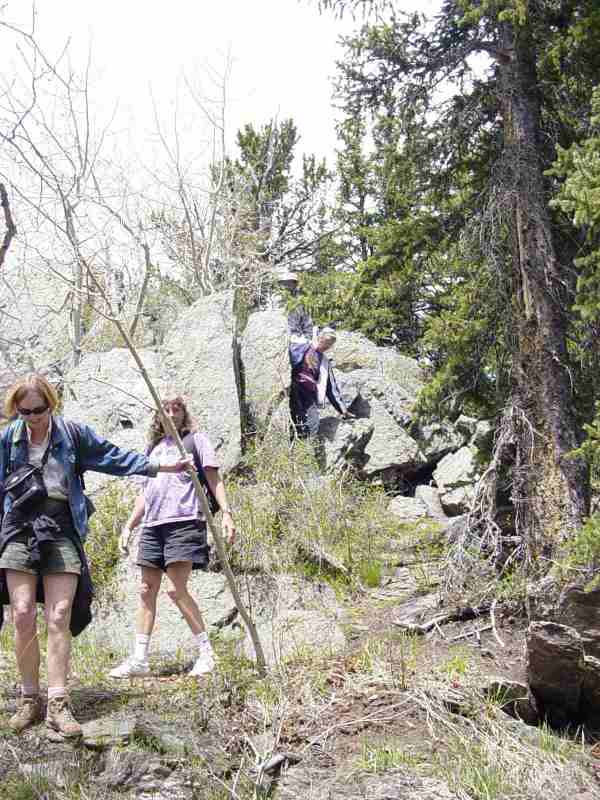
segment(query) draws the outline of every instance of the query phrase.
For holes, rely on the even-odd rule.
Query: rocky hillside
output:
[[[132,558],[115,566],[115,537],[131,501],[126,484],[90,474],[88,484],[99,506],[88,548],[101,589],[93,624],[75,641],[71,692],[76,713],[85,724],[85,740],[75,748],[47,742],[40,726],[16,738],[6,729],[18,690],[10,624],[0,634],[0,678],[5,700],[0,707],[0,776],[2,800],[54,800],[240,798],[474,800],[600,797],[593,750],[597,696],[595,595],[563,597],[559,614],[550,589],[540,587],[531,627],[525,609],[525,585],[517,575],[494,584],[468,576],[456,581],[455,549],[489,453],[491,425],[468,417],[424,426],[415,416],[415,399],[426,378],[416,362],[350,333],[341,333],[333,356],[342,392],[359,419],[351,423],[323,412],[324,464],[307,445],[288,446],[286,398],[289,377],[283,316],[273,311],[254,313],[240,332],[229,294],[200,301],[177,318],[160,347],[143,351],[145,366],[161,391],[188,393],[194,412],[219,449],[240,534],[230,558],[245,602],[254,617],[268,660],[267,676],[257,674],[251,647],[218,564],[193,578],[193,589],[206,615],[219,664],[215,673],[197,682],[185,674],[193,658],[187,628],[162,592],[152,650],[153,678],[113,683],[106,672],[131,649],[137,578]],[[65,415],[87,422],[119,444],[140,449],[148,421],[148,394],[125,349],[90,354],[65,379]]]

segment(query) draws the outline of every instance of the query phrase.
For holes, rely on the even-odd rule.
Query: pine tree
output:
[[[596,3],[542,0],[447,0],[429,28],[419,16],[382,18],[387,3],[322,0],[323,8],[378,10],[380,16],[347,43],[349,58],[342,66],[342,92],[348,119],[369,113],[374,126],[374,144],[382,164],[377,202],[382,221],[366,235],[373,252],[358,268],[364,285],[382,285],[394,274],[399,285],[415,287],[407,308],[398,307],[408,321],[411,313],[423,325],[419,348],[428,349],[439,374],[430,394],[455,401],[474,396],[503,408],[493,465],[499,469],[510,461],[517,530],[531,562],[573,533],[588,511],[588,477],[584,460],[571,454],[581,440],[572,378],[577,372],[573,349],[579,232],[549,204],[559,184],[549,173],[559,145],[567,148],[582,137],[600,60]],[[482,497],[480,532],[498,544],[494,523],[494,485]],[[488,64],[474,68],[474,58],[484,56]],[[378,129],[388,137],[377,142]]]

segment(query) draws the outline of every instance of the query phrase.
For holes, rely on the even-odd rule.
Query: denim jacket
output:
[[[79,464],[82,471],[90,470],[117,476],[145,475],[152,478],[158,473],[159,461],[135,452],[121,449],[95,433],[89,426],[78,423],[80,438]],[[68,500],[75,528],[83,542],[86,538],[88,530],[88,514],[81,480],[76,471],[76,457],[73,443],[61,417],[53,416],[50,443],[51,454],[61,465],[65,471],[68,488]],[[19,419],[6,427],[0,438],[0,481],[3,482],[9,473],[28,462],[28,440],[26,426],[23,420]],[[3,509],[6,514],[10,509],[10,498],[5,496]]]

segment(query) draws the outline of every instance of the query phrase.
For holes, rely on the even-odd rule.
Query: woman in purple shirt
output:
[[[137,615],[135,649],[132,655],[108,673],[113,679],[149,675],[148,651],[156,614],[156,603],[163,573],[167,574],[168,586],[167,593],[178,608],[191,630],[198,647],[198,656],[190,674],[198,677],[214,669],[214,657],[199,607],[188,591],[188,581],[192,570],[206,568],[208,561],[206,522],[190,476],[186,473],[173,480],[144,481],[143,488],[136,499],[133,510],[121,536],[121,550],[126,553],[132,530],[142,522],[137,562],[141,569],[140,604]],[[209,485],[223,513],[222,523],[225,537],[231,544],[235,535],[235,528],[215,454],[208,438],[204,433],[195,432],[193,436],[193,444]],[[160,415],[156,412],[150,431],[148,449],[155,458],[179,452],[174,440],[164,432]],[[178,396],[162,405],[182,437],[191,433],[192,421],[182,397]]]

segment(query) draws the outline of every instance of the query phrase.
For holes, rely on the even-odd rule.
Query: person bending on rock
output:
[[[16,382],[5,396],[5,414],[13,420],[0,435],[0,479],[4,488],[3,515],[0,531],[0,627],[4,604],[10,603],[14,628],[16,658],[21,680],[21,694],[16,712],[9,721],[10,728],[17,734],[42,719],[43,711],[39,680],[40,654],[36,622],[36,601],[44,602],[47,622],[47,657],[48,697],[46,725],[51,738],[76,738],[83,732],[71,711],[67,688],[72,635],[78,635],[91,621],[90,609],[93,591],[83,546],[88,530],[88,510],[81,475],[87,469],[118,476],[141,475],[151,478],[159,472],[179,472],[191,468],[191,458],[182,459],[177,455],[169,462],[118,448],[98,435],[88,426],[69,422],[54,414],[58,404],[57,393],[43,376],[32,374]]]
[[[290,343],[289,350],[292,369],[290,396],[290,413],[297,435],[301,438],[317,438],[319,430],[319,409],[324,406],[326,397],[334,407],[345,419],[353,419],[354,415],[349,412],[344,403],[336,381],[333,369],[325,353],[333,346],[336,340],[336,335],[333,329],[326,327],[321,330],[314,346],[308,343]]]
[[[155,621],[157,597],[164,571],[167,576],[169,597],[176,604],[194,636],[199,653],[190,674],[200,676],[214,669],[214,657],[199,607],[188,591],[188,581],[192,570],[207,568],[208,560],[206,522],[190,476],[183,474],[146,482],[136,500],[130,517],[121,534],[121,550],[126,554],[132,530],[142,523],[136,564],[141,567],[140,603],[137,615],[134,653],[108,674],[112,678],[126,678],[151,674],[148,659],[149,644]],[[226,539],[232,544],[235,534],[235,529],[214,449],[205,433],[192,433],[192,420],[182,397],[177,396],[163,405],[188,449],[192,445],[212,493],[223,513],[222,526]],[[178,452],[174,439],[165,433],[160,416],[157,412],[150,427],[148,451],[163,458],[175,457]]]

